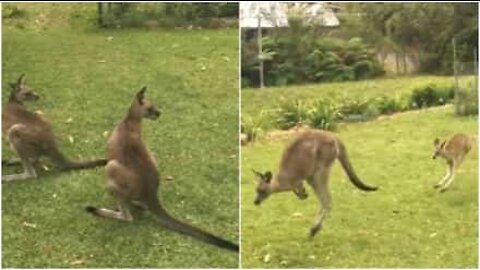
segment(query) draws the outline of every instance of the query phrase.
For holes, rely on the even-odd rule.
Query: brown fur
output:
[[[285,191],[293,191],[299,199],[306,199],[308,196],[303,185],[304,179],[312,187],[321,204],[320,210],[317,216],[314,224],[310,231],[311,238],[321,229],[322,221],[331,209],[330,194],[328,188],[328,180],[331,168],[335,160],[338,159],[347,174],[350,181],[358,188],[365,191],[375,191],[377,187],[368,186],[359,179],[349,161],[345,147],[341,140],[332,133],[326,131],[314,130],[309,130],[302,133],[289,143],[285,149],[282,156],[279,167],[279,171],[273,176],[271,172],[261,173],[254,171],[259,180],[256,190],[257,196],[254,202],[258,205],[272,194]]]
[[[24,77],[22,74],[16,83],[11,84],[12,90],[9,101],[3,106],[2,113],[2,132],[3,136],[20,158],[19,162],[6,162],[2,161],[2,164],[10,164],[21,163],[24,169],[24,173],[4,176],[2,176],[2,180],[7,181],[35,178],[37,177],[33,164],[42,156],[47,156],[64,170],[70,170],[92,168],[98,166],[106,165],[106,160],[102,159],[84,162],[74,162],[69,160],[59,151],[51,125],[42,117],[35,113],[28,111],[24,105],[24,102],[38,100],[39,96],[25,84]]]
[[[119,211],[89,206],[86,210],[100,216],[126,221],[133,221],[129,208],[132,204],[148,209],[156,215],[161,225],[178,232],[185,234],[214,245],[238,252],[238,245],[222,239],[173,218],[162,206],[157,196],[160,177],[154,160],[148,151],[142,140],[142,118],[158,119],[160,112],[148,101],[144,99],[145,87],[136,96],[126,116],[114,130],[108,141],[107,147],[108,157],[108,163],[106,167],[107,177],[107,190],[118,200]]]
[[[439,156],[445,159],[448,165],[446,174],[433,188],[440,188],[440,191],[443,192],[447,190],[453,182],[455,175],[455,171],[460,165],[463,161],[466,154],[468,154],[472,147],[472,138],[465,134],[458,133],[453,135],[449,140],[445,140],[441,142],[437,137],[434,141],[434,150],[433,159]]]

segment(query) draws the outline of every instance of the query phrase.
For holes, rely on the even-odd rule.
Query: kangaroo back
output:
[[[362,182],[355,172],[349,160],[345,146],[342,141],[337,138],[337,143],[339,151],[338,158],[341,164],[349,179],[355,186],[361,190],[366,191],[374,191],[378,189],[378,187],[370,186]]]
[[[158,222],[163,226],[169,229],[179,233],[184,234],[213,245],[233,251],[239,251],[239,246],[226,240],[220,238],[209,233],[203,231],[197,228],[182,222],[172,217],[165,209],[160,206],[160,205],[157,199],[151,201],[148,206],[150,210],[158,217]]]

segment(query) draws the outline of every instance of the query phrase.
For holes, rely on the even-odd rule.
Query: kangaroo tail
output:
[[[158,201],[150,205],[149,208],[158,218],[159,223],[163,226],[179,233],[184,234],[213,245],[233,251],[237,252],[240,250],[238,245],[218,237],[187,224],[180,221],[174,218],[163,208],[159,205]]]
[[[350,181],[359,189],[365,191],[374,191],[378,189],[378,187],[372,186],[370,186],[362,182],[358,176],[356,174],[349,160],[346,150],[345,145],[338,139],[337,138],[337,143],[339,151],[339,153],[338,158],[340,162]]]
[[[106,159],[99,159],[88,161],[82,161],[78,162],[69,160],[64,154],[59,151],[57,147],[53,147],[49,150],[48,155],[56,164],[60,166],[63,171],[77,170],[94,168],[100,166],[104,166],[108,163]]]

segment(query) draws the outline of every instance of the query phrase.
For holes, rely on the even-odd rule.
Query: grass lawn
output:
[[[286,141],[259,141],[242,149],[242,267],[276,268],[280,267],[313,268],[333,267],[338,268],[356,267],[395,268],[399,267],[418,268],[478,268],[478,156],[476,144],[461,166],[451,189],[442,194],[432,187],[445,174],[445,163],[439,160],[432,160],[433,140],[436,136],[443,137],[455,132],[464,132],[473,135],[477,133],[477,117],[458,118],[454,116],[452,106],[410,112],[381,120],[348,124],[339,127],[338,135],[346,144],[352,164],[361,178],[367,183],[381,186],[377,192],[367,194],[356,189],[347,179],[338,162],[334,166],[330,180],[333,207],[331,214],[324,222],[323,230],[312,240],[308,239],[308,232],[318,208],[318,202],[311,189],[307,187],[310,197],[302,202],[292,193],[275,194],[260,206],[253,206],[255,182],[250,169],[264,170],[276,170],[280,156]]]
[[[238,34],[237,29],[209,30],[97,30],[90,28],[78,28],[50,23],[57,17],[49,17],[71,8],[73,4],[23,4],[29,15],[27,23],[3,21],[2,101],[6,101],[9,91],[7,85],[22,73],[26,74],[27,83],[39,92],[41,100],[28,106],[32,110],[40,110],[52,122],[61,150],[74,159],[84,159],[105,156],[105,148],[108,135],[125,114],[137,90],[144,85],[148,86],[147,97],[163,111],[161,118],[155,122],[144,120],[144,136],[146,143],[156,158],[162,177],[172,176],[174,180],[161,182],[160,195],[166,207],[175,217],[230,240],[238,243]],[[113,200],[104,190],[105,177],[102,169],[53,175],[44,171],[38,180],[29,180],[2,185],[2,267],[27,268],[53,268],[80,267],[113,268],[238,267],[238,255],[159,227],[151,213],[134,213],[136,220],[130,224],[93,217],[84,210],[85,205],[113,206]],[[95,4],[82,4],[89,15],[95,16]],[[2,158],[11,158],[13,154],[3,143]],[[16,170],[8,168],[2,174],[11,173]],[[39,24],[46,21],[47,25],[35,25],[32,21]]]
[[[274,87],[266,88],[261,90],[257,89],[246,89],[242,90],[242,114],[253,116],[257,116],[263,111],[267,111],[278,108],[278,104],[282,99],[305,100],[309,100],[327,96],[337,99],[343,99],[344,97],[355,98],[359,97],[366,98],[377,97],[381,95],[401,95],[411,93],[415,88],[425,86],[431,83],[439,85],[449,85],[453,84],[453,78],[446,76],[414,76],[410,77],[384,78],[363,81],[313,84],[300,86]]]

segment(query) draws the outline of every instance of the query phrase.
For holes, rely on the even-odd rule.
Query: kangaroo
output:
[[[322,228],[322,222],[331,209],[331,198],[328,186],[328,182],[330,171],[335,159],[339,160],[349,179],[358,189],[365,191],[376,191],[377,187],[367,185],[362,182],[356,174],[348,158],[345,146],[342,141],[331,132],[316,130],[307,130],[299,135],[288,144],[283,153],[280,163],[278,172],[274,175],[269,171],[263,173],[253,170],[254,174],[257,176],[258,184],[256,188],[256,197],[254,201],[254,205],[259,205],[272,194],[279,192],[292,191],[300,199],[304,201],[308,196],[303,185],[303,180],[306,179],[308,184],[312,187],[316,195],[320,202],[320,209],[310,230],[310,237],[314,237]]]
[[[23,165],[24,173],[2,176],[2,181],[8,181],[28,179],[37,177],[36,171],[33,165],[42,156],[46,156],[59,166],[62,171],[74,170],[91,168],[106,165],[106,159],[99,159],[91,161],[79,162],[75,162],[70,160],[59,151],[52,128],[50,123],[37,114],[29,111],[24,107],[24,102],[39,100],[39,95],[30,88],[25,83],[24,75],[22,74],[15,83],[9,84],[12,89],[8,102],[3,106],[2,115],[2,135],[10,145],[12,149],[18,156],[20,160],[8,161],[2,161],[2,165],[13,165],[19,163]]]
[[[131,205],[147,209],[155,215],[161,225],[178,233],[185,234],[208,243],[237,252],[239,249],[238,245],[234,244],[175,219],[165,210],[157,196],[157,192],[159,185],[159,173],[156,168],[156,163],[152,156],[147,149],[142,139],[142,118],[154,120],[160,117],[161,112],[149,101],[144,98],[146,87],[143,87],[136,95],[129,109],[127,114],[114,130],[107,143],[107,152],[108,162],[106,166],[107,181],[106,190],[118,201],[118,210],[87,206],[86,210],[95,215],[129,222],[134,221],[129,209]]]
[[[472,146],[472,138],[468,135],[458,133],[460,134],[455,134],[448,140],[443,140],[440,144],[440,140],[437,137],[434,141],[434,153],[432,158],[436,160],[436,157],[443,157],[446,161],[448,166],[447,171],[445,175],[433,188],[440,188],[440,192],[445,192],[449,188],[453,181],[455,175],[455,171],[460,165],[463,161],[466,154],[471,150]]]

